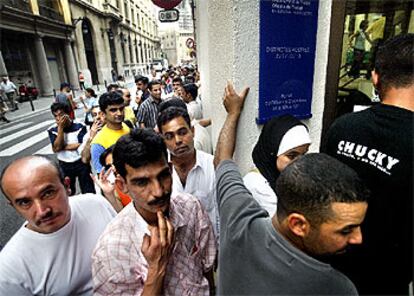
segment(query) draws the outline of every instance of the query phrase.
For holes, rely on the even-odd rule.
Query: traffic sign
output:
[[[160,22],[174,22],[178,20],[179,18],[179,11],[176,9],[171,9],[167,10],[160,10],[159,13],[159,18]]]
[[[167,10],[172,9],[177,6],[177,5],[181,3],[182,0],[152,0],[152,1],[155,5],[159,7]]]
[[[191,49],[192,48],[194,48],[194,39],[190,38],[189,37],[186,41],[186,46]]]

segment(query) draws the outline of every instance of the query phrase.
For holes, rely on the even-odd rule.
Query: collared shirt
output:
[[[4,91],[6,93],[11,93],[15,91],[16,89],[17,91],[17,89],[14,83],[9,80],[7,80],[5,84],[3,81],[0,84],[0,90]]]
[[[80,144],[77,150],[62,150],[56,153],[58,160],[71,163],[76,161],[81,158],[81,152],[84,147],[83,143],[87,130],[86,126],[82,123],[77,122],[73,122],[68,128],[63,129],[64,135],[64,145],[73,144]],[[55,125],[48,130],[49,137],[52,147],[55,141],[58,135],[58,127],[56,123]],[[82,146],[82,150],[80,149]]]
[[[209,216],[210,220],[212,223],[215,234],[217,235],[219,230],[219,222],[218,207],[216,199],[215,173],[212,155],[196,149],[196,162],[194,166],[187,175],[185,186],[183,186],[174,166],[173,169],[173,194],[181,192],[190,194],[198,198]]]
[[[188,112],[190,116],[191,121],[192,120],[194,119],[199,120],[203,118],[202,109],[201,104],[195,100],[192,101],[187,104],[187,106]]]
[[[211,270],[216,256],[216,244],[211,224],[199,201],[192,196],[185,194],[171,195],[170,208],[170,220],[175,230],[175,240],[173,250],[169,260],[164,281],[164,295],[209,295],[209,284],[203,274]],[[148,264],[141,250],[144,234],[148,234],[148,225],[134,207],[134,203],[129,203],[108,226],[100,238],[92,256],[92,270],[95,295],[141,295],[147,276]]]
[[[150,97],[141,104],[138,110],[137,116],[137,120],[139,124],[144,123],[145,127],[148,128],[154,128],[156,127],[159,110],[159,106],[161,102],[161,100],[157,103],[151,95]]]

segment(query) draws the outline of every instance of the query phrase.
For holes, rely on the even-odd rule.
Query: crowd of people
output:
[[[312,141],[307,126],[289,114],[273,118],[264,125],[251,155],[256,168],[243,177],[233,159],[239,119],[250,88],[237,92],[230,81],[226,85],[223,102],[227,115],[219,136],[214,154],[208,130],[211,120],[203,116],[198,72],[188,67],[177,70],[172,67],[166,72],[136,77],[136,100],[122,83],[111,83],[100,97],[89,87],[80,100],[85,113],[84,123],[75,119],[74,104],[69,85],[64,82],[50,110],[57,123],[47,131],[59,163],[43,156],[28,156],[12,161],[2,171],[0,181],[1,189],[11,206],[27,220],[0,253],[0,295],[15,295],[307,295],[407,294],[412,277],[413,168],[414,56],[414,34],[394,37],[378,49],[372,80],[380,95],[381,103],[369,109],[338,118],[331,127],[321,153],[307,153]],[[76,178],[82,194],[76,194]]]

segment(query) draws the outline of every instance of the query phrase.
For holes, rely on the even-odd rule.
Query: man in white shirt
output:
[[[5,76],[2,78],[2,82],[0,84],[0,90],[1,94],[5,94],[11,105],[12,109],[11,111],[13,111],[18,110],[18,106],[16,102],[14,101],[14,97],[15,93],[17,96],[17,88],[14,83],[9,80],[7,76]]]
[[[189,83],[191,84],[185,84],[182,89],[181,93],[183,99],[187,105],[188,112],[192,120],[194,119],[199,120],[203,118],[202,107],[200,103],[196,100],[198,95],[198,87],[193,83]]]
[[[40,156],[29,156],[14,161],[3,170],[0,179],[1,189],[11,206],[22,216],[27,220],[24,224],[10,240],[0,253],[0,295],[92,295],[91,255],[96,242],[108,223],[116,214],[109,203],[101,196],[88,194],[69,197],[69,179],[64,177],[57,165],[46,157]]]
[[[177,107],[168,107],[159,114],[157,124],[159,131],[163,138],[169,151],[173,168],[173,192],[183,192],[191,194],[199,199],[208,214],[213,226],[216,235],[218,234],[219,226],[217,206],[215,190],[215,175],[212,155],[194,148],[194,129],[191,125],[189,114],[185,109]]]

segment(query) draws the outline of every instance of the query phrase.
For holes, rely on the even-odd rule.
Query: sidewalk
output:
[[[11,123],[15,120],[23,117],[28,115],[35,114],[43,112],[41,111],[49,110],[50,106],[53,102],[54,98],[52,97],[38,97],[37,99],[33,101],[33,104],[35,109],[33,112],[29,101],[24,102],[18,104],[19,109],[13,112],[9,111],[4,115],[8,118],[7,119],[11,121]],[[3,121],[2,124],[6,124]]]

